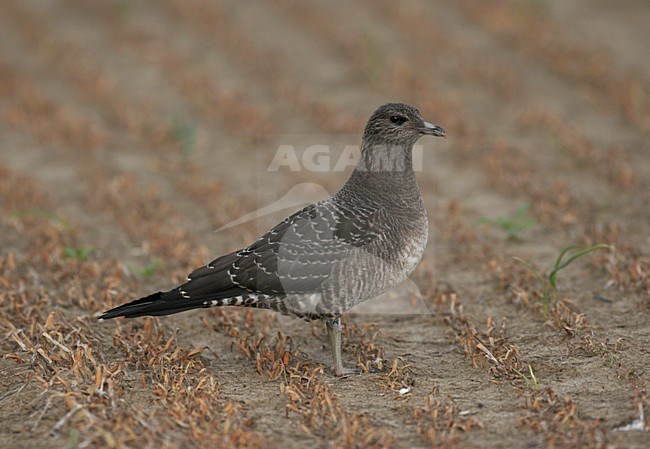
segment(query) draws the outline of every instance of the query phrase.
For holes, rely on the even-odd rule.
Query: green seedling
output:
[[[89,256],[92,251],[92,249],[88,247],[81,247],[77,248],[73,247],[67,247],[64,249],[63,258],[66,259],[73,259],[79,261],[84,261],[88,260]]]
[[[144,279],[148,279],[153,275],[160,264],[160,261],[156,259],[147,265],[143,267],[131,267],[131,269]]]
[[[65,230],[71,229],[70,223],[56,213],[50,210],[41,208],[31,208],[17,211],[11,214],[12,217],[20,218],[25,217],[36,217],[45,218],[51,220]]]
[[[500,216],[494,219],[482,218],[480,222],[489,224],[504,230],[508,239],[517,240],[521,240],[521,234],[532,227],[536,223],[532,217],[527,216],[530,206],[527,202],[519,208],[515,213],[513,217]]]
[[[180,143],[183,160],[186,162],[190,159],[196,148],[196,138],[197,128],[196,123],[178,120],[173,124],[171,132],[173,137]]]
[[[539,391],[539,384],[536,376],[534,373],[532,368],[530,364],[528,364],[529,371],[531,378],[532,379],[535,391]]]
[[[541,9],[548,9],[549,5],[549,4],[548,0],[528,0],[528,3],[534,7]]]
[[[131,14],[133,9],[133,4],[131,0],[115,0],[115,4],[116,10],[120,18],[124,19],[128,18]]]
[[[539,383],[537,378],[530,364],[527,364],[530,375],[530,378],[520,371],[513,368],[513,372],[514,371],[525,381],[526,388],[530,388],[532,382],[532,387],[535,391],[539,391]]]
[[[565,268],[575,260],[588,254],[596,250],[610,248],[605,244],[600,244],[581,249],[581,245],[573,245],[565,247],[560,253],[553,268],[545,279],[539,271],[528,262],[518,257],[513,258],[525,266],[536,278],[542,288],[542,306],[544,318],[547,317],[549,302],[557,303],[557,276],[560,271]],[[574,250],[578,250],[565,261],[562,260],[568,253]]]

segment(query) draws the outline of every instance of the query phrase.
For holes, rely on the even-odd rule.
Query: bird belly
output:
[[[424,252],[428,239],[428,227],[424,227],[424,231],[417,235],[406,244],[401,252],[402,263],[402,267],[404,274],[404,279],[412,273],[420,261]]]
[[[423,254],[428,239],[428,226],[419,226],[416,231],[407,238],[402,239],[397,248],[393,246],[392,251],[386,246],[379,252],[360,248],[354,257],[337,269],[323,291],[324,297],[332,298],[332,304],[342,311],[349,309],[360,303],[378,296],[388,291],[406,280],[418,264]]]

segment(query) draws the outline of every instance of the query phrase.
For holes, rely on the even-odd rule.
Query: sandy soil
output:
[[[0,6],[0,375],[0,443],[6,448],[67,447],[285,447],[549,447],[648,448],[650,359],[650,69],[648,65],[650,7],[643,0],[619,2],[613,12],[606,2],[591,2],[371,1],[292,2],[178,1],[1,1]],[[324,326],[259,311],[235,309],[196,311],[164,318],[99,323],[92,317],[98,312],[157,289],[168,288],[214,256],[247,243],[299,204],[336,191],[351,169],[333,170],[344,145],[356,144],[368,114],[385,101],[408,101],[449,132],[447,141],[422,140],[422,169],[418,176],[430,216],[431,238],[424,258],[410,281],[380,300],[345,316],[345,361],[365,371],[359,376],[334,379],[322,365],[330,362]],[[558,275],[558,298],[544,315],[541,284],[513,257],[521,257],[547,275],[562,247],[594,244],[610,245],[577,260]],[[300,170],[268,170],[280,145],[309,146],[332,145],[330,170],[313,171],[299,158]],[[268,204],[274,212],[218,232],[213,231]]]

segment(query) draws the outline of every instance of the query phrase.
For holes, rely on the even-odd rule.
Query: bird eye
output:
[[[390,121],[393,123],[398,125],[402,125],[407,119],[404,117],[396,115],[390,117]]]

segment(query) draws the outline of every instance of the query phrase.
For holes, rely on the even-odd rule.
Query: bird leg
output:
[[[328,333],[333,360],[332,370],[336,376],[341,376],[360,373],[359,369],[348,369],[343,367],[341,352],[342,334],[342,328],[340,318],[336,318],[325,321]]]

